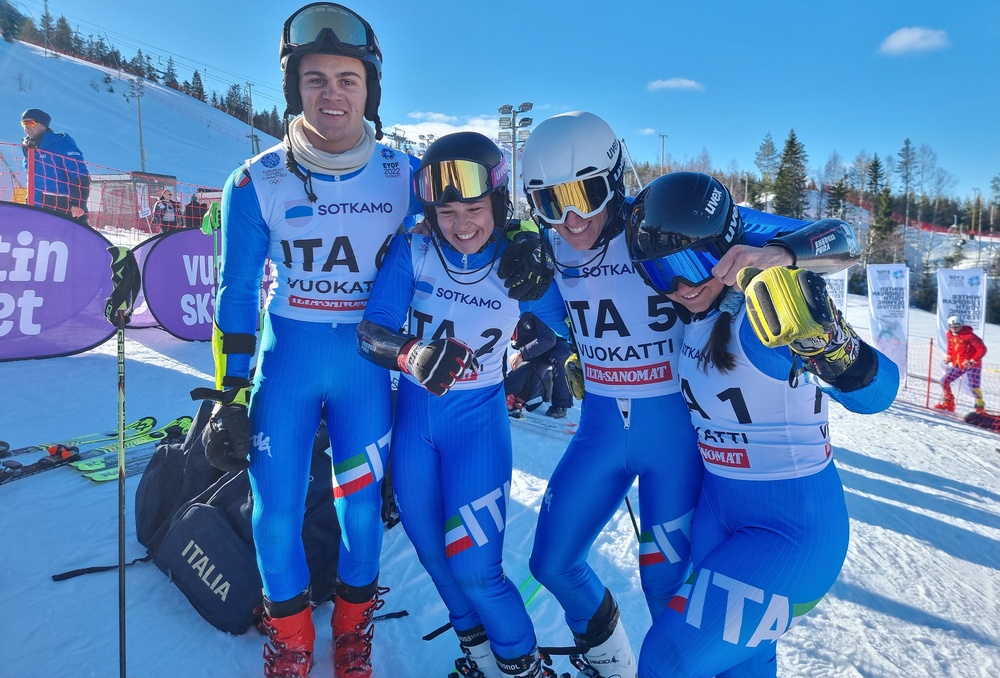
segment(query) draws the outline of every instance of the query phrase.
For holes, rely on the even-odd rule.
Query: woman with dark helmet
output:
[[[413,159],[376,141],[381,136],[378,112],[382,55],[371,26],[354,12],[338,4],[319,1],[297,10],[284,24],[280,47],[286,103],[284,141],[244,163],[225,183],[222,205],[222,259],[215,317],[216,405],[206,440],[206,454],[215,466],[228,471],[248,468],[254,497],[252,524],[264,595],[265,676],[305,676],[312,666],[315,640],[309,573],[301,536],[313,441],[324,414],[332,445],[335,502],[341,529],[337,587],[332,618],[333,662],[336,677],[365,678],[371,675],[372,614],[382,603],[378,577],[382,535],[380,486],[388,454],[391,420],[391,387],[388,373],[358,356],[354,336],[389,241],[405,221],[422,210],[412,193]],[[269,258],[278,272],[267,299],[254,382],[250,381],[251,360],[257,351],[258,295],[263,266]]]
[[[828,396],[856,413],[877,413],[890,405],[898,388],[898,370],[890,360],[860,340],[830,300],[821,276],[795,267],[743,268],[737,278],[747,295],[712,276],[712,269],[730,248],[743,242],[746,229],[727,189],[710,175],[682,172],[659,177],[637,195],[625,230],[630,256],[646,283],[676,304],[686,320],[677,368],[705,471],[690,533],[690,570],[685,582],[647,634],[640,653],[639,674],[642,678],[776,676],[776,640],[818,603],[836,580],[847,553],[849,524],[843,489],[832,458],[827,411]]]
[[[537,125],[525,145],[522,163],[525,193],[546,236],[543,241],[556,266],[555,286],[567,309],[584,376],[585,391],[578,429],[550,478],[539,517],[530,560],[531,573],[558,599],[580,653],[575,662],[585,667],[586,676],[634,678],[637,668],[625,624],[635,622],[622,618],[616,599],[587,560],[593,545],[638,479],[639,575],[651,618],[660,617],[685,577],[690,546],[689,534],[703,469],[677,368],[683,330],[679,309],[665,295],[648,288],[630,260],[624,232],[631,201],[625,194],[622,142],[606,122],[592,113],[575,112],[555,116]],[[850,243],[856,242],[848,226],[832,220],[812,224],[740,208],[754,224],[749,244],[734,246],[713,269],[720,280],[734,278],[740,266],[796,263],[835,272],[851,264]],[[815,251],[814,241],[830,245],[826,254]],[[518,276],[523,267],[511,266],[511,278]],[[711,209],[729,209],[716,203]]]
[[[511,211],[507,167],[501,152],[485,135],[460,131],[443,137],[429,145],[414,179],[430,229],[427,235],[403,234],[393,239],[358,331],[358,351],[374,364],[404,373],[399,381],[392,442],[393,485],[402,524],[445,603],[465,656],[455,663],[461,676],[491,678],[542,676],[533,628],[516,586],[504,574],[501,561],[512,470],[511,438],[503,380],[504,353],[522,310],[497,274],[499,257],[510,245],[504,234]]]

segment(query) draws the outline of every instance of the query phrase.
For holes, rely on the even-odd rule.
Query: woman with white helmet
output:
[[[635,659],[614,598],[587,561],[589,550],[638,477],[640,528],[639,571],[648,606],[654,620],[664,610],[683,579],[690,550],[689,531],[703,470],[676,366],[683,331],[678,311],[666,296],[649,289],[631,263],[623,234],[629,204],[623,183],[624,161],[621,143],[607,122],[592,113],[575,112],[556,116],[539,124],[526,142],[521,165],[525,191],[555,262],[557,286],[566,306],[584,374],[586,392],[578,430],[550,479],[539,517],[530,563],[532,574],[558,598],[582,656],[574,659],[586,676],[636,676]],[[817,258],[803,230],[769,241],[776,233],[801,228],[804,222],[753,212],[753,243],[769,247],[736,246],[716,267],[716,276],[733,279],[740,268],[751,263],[764,267],[802,260],[831,272],[849,265],[850,231],[828,223],[807,226],[808,233],[834,233],[832,252]],[[512,279],[522,275],[522,268],[514,267]],[[548,251],[533,258],[544,263]]]

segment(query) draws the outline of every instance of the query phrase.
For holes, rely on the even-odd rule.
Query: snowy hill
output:
[[[41,48],[20,42],[8,43],[0,40],[0,78],[3,94],[0,98],[1,142],[19,145],[23,134],[19,125],[22,112],[28,108],[41,108],[52,116],[52,129],[57,132],[67,132],[76,140],[89,163],[121,171],[138,171],[142,168],[139,140],[139,110],[141,106],[142,142],[146,154],[145,172],[176,176],[179,182],[220,188],[228,176],[245,158],[252,156],[248,125],[207,104],[167,87],[143,80],[141,103],[127,97],[133,77],[71,57],[46,55]],[[20,153],[10,147],[1,147],[8,162],[20,169]],[[277,143],[276,139],[257,131],[262,149]]]

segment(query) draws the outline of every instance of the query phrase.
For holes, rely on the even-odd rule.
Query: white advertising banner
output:
[[[838,309],[846,316],[848,288],[848,268],[840,272],[826,275],[823,276],[827,286],[827,290],[830,297]]]
[[[984,269],[938,269],[937,274],[938,291],[937,302],[937,345],[944,352],[947,348],[947,319],[953,315],[958,316],[963,325],[969,325],[977,336],[983,336],[985,318],[986,278]]]
[[[868,264],[867,271],[869,306],[869,315],[872,339],[874,346],[894,362],[899,368],[901,381],[905,383],[907,373],[909,272],[906,264]]]

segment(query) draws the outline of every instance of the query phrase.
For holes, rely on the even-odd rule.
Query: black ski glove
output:
[[[229,382],[238,382],[223,391],[204,388],[192,390],[191,395],[193,399],[209,399],[216,400],[209,422],[202,434],[206,457],[213,467],[226,472],[237,472],[248,468],[251,450],[250,439],[250,430],[247,407],[251,385],[247,380],[228,379]]]
[[[517,301],[532,301],[542,298],[554,278],[555,269],[552,259],[545,250],[542,238],[533,222],[522,221],[517,229],[508,230],[507,235],[510,242],[500,259],[497,274],[503,280],[510,298]]]
[[[432,393],[439,396],[443,395],[464,375],[478,371],[479,367],[477,359],[471,349],[463,343],[453,338],[440,338],[428,342],[414,340],[405,345],[399,354],[398,363],[401,369],[416,378],[419,383]]]

